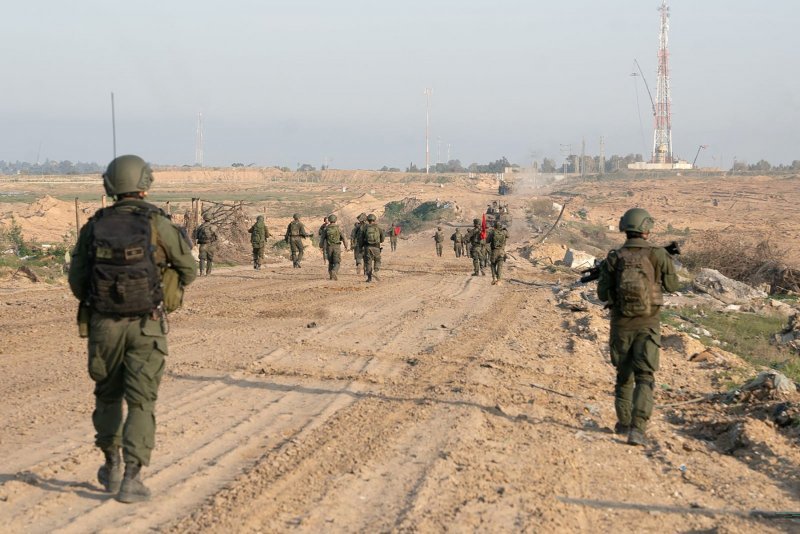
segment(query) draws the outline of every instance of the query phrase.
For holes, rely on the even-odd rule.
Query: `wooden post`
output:
[[[102,208],[106,208],[107,206],[107,197],[104,193],[101,198],[101,206]]]
[[[75,209],[76,231],[76,236],[79,234],[80,230],[79,205],[78,207],[78,197],[75,197],[74,201]]]
[[[171,215],[171,208],[170,201],[167,201],[165,207],[166,208],[165,211],[167,214],[167,215]]]

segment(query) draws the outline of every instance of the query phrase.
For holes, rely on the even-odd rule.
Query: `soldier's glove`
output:
[[[670,244],[664,247],[668,254],[672,256],[679,255],[681,254],[680,246],[679,245],[676,241],[672,241]]]

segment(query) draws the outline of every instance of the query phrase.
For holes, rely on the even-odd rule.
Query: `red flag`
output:
[[[394,234],[395,236],[399,236],[401,230],[399,226],[396,226],[394,230]]]
[[[484,213],[482,217],[481,230],[480,236],[482,240],[486,240],[487,231],[486,214]]]

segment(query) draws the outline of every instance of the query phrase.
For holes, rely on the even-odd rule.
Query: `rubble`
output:
[[[567,249],[566,253],[562,261],[569,268],[576,270],[588,269],[594,267],[596,259],[595,257],[585,252],[572,249]]]
[[[698,291],[710,295],[727,304],[746,304],[757,299],[766,299],[768,295],[766,292],[758,290],[748,285],[726,277],[719,272],[713,269],[702,269],[693,281],[693,287]]]

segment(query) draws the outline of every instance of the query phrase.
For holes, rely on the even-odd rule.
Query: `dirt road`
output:
[[[401,241],[398,252],[385,250],[380,282],[367,285],[347,260],[338,282],[326,281],[320,259],[311,258],[299,271],[281,262],[258,271],[243,267],[221,269],[190,287],[185,308],[173,315],[169,359],[158,405],[157,447],[144,478],[155,496],[148,504],[122,505],[101,492],[94,476],[102,458],[92,445],[91,384],[85,371],[85,349],[73,326],[74,301],[66,288],[20,288],[0,291],[0,460],[0,530],[8,532],[172,531],[176,532],[525,531],[792,531],[799,524],[745,517],[751,509],[787,510],[800,508],[797,447],[770,436],[770,448],[752,460],[721,454],[659,410],[652,423],[652,446],[633,449],[609,431],[614,422],[612,388],[613,372],[604,355],[605,324],[591,324],[591,336],[575,335],[576,313],[558,307],[551,285],[571,282],[523,261],[510,261],[509,283],[495,288],[487,277],[472,277],[468,259],[436,258],[428,234]],[[712,372],[693,367],[674,352],[664,351],[660,382],[677,383],[690,374],[699,394],[711,388]]]

